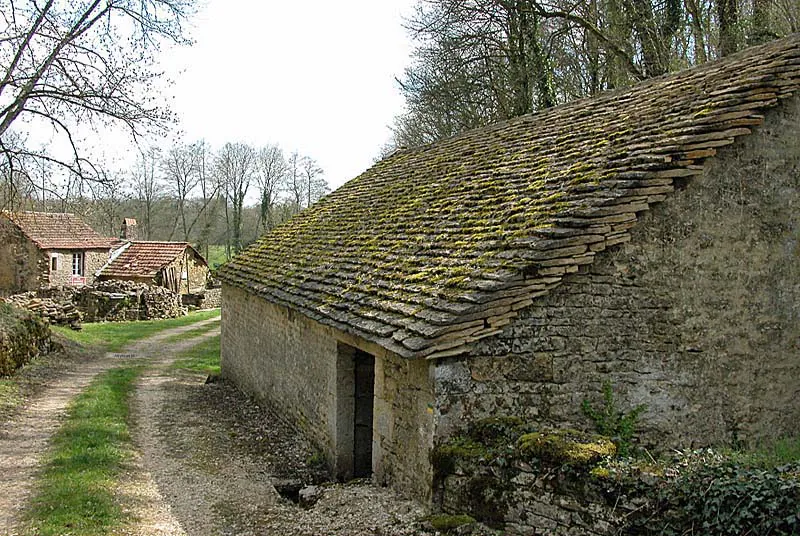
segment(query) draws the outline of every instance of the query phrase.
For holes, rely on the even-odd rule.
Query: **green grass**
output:
[[[26,534],[41,536],[60,535],[84,536],[106,534],[123,525],[127,519],[114,494],[117,481],[131,455],[132,449],[127,421],[129,414],[128,398],[143,367],[125,367],[111,370],[97,377],[88,388],[71,403],[66,422],[53,437],[52,446],[29,511],[26,516]]]
[[[178,342],[190,338],[196,337],[208,332],[218,326],[212,324],[208,324],[206,325],[197,327],[179,334],[168,337],[163,341],[167,343]]]
[[[224,245],[209,245],[209,258],[207,259],[208,265],[211,269],[215,269],[223,264],[228,261]]]
[[[172,366],[175,369],[186,370],[206,374],[220,374],[220,335],[209,338],[188,350],[182,353]]]
[[[783,438],[762,443],[755,448],[742,451],[733,451],[725,453],[733,461],[746,466],[769,469],[792,463],[800,462],[800,436],[791,438]]]
[[[17,407],[23,400],[18,382],[12,379],[0,379],[0,413],[2,413]]]
[[[75,331],[65,327],[55,326],[52,329],[67,338],[79,343],[98,347],[106,351],[119,351],[129,343],[139,339],[147,337],[165,329],[183,326],[220,315],[219,309],[192,312],[188,315],[172,319],[125,322],[93,323],[83,324],[83,330]]]

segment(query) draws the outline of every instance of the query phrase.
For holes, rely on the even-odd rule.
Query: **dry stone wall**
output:
[[[50,331],[47,323],[32,313],[5,303],[0,303],[0,376],[10,375],[18,368],[40,354],[49,351],[51,346]]]
[[[36,289],[47,284],[48,260],[42,251],[37,248],[19,229],[5,218],[0,218],[0,295],[9,295]]]
[[[84,288],[76,298],[80,308],[84,312],[85,320],[90,322],[105,321],[140,320],[170,318],[186,315],[186,308],[181,304],[181,296],[163,287],[128,281],[111,280],[99,282],[96,286]]]
[[[39,292],[31,291],[30,292],[14,295],[0,301],[4,301],[22,309],[26,309],[42,318],[52,325],[70,325],[77,328],[80,324],[83,316],[74,303],[74,293],[68,293],[67,297],[57,295],[52,297],[41,297]]]
[[[94,286],[77,288],[69,286],[46,288],[10,296],[2,300],[28,310],[47,320],[51,324],[68,324],[75,328],[79,328],[81,321],[93,322],[106,321],[128,321],[171,318],[186,315],[186,309],[181,302],[181,296],[165,288],[127,281],[103,281]]]
[[[579,408],[583,399],[600,400],[603,382],[610,381],[623,410],[644,404],[648,407],[641,419],[647,442],[660,448],[725,443],[752,443],[764,438],[800,434],[800,403],[796,392],[800,368],[800,132],[800,99],[794,98],[785,108],[772,112],[758,132],[725,149],[707,165],[704,176],[695,178],[642,218],[629,243],[602,254],[588,272],[568,276],[560,287],[539,298],[499,335],[479,343],[472,357],[444,359],[436,364],[438,437],[445,437],[469,421],[498,414],[519,415],[539,425],[589,427]]]

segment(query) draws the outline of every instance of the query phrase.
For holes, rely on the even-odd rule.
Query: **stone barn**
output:
[[[1,211],[0,216],[0,294],[11,294],[35,290],[43,287],[92,285],[94,278],[94,272],[108,260],[111,249],[116,239],[101,236],[79,217],[71,213],[17,212]]]
[[[209,273],[207,263],[202,255],[195,250],[189,243],[182,242],[129,241],[116,250],[106,264],[97,271],[97,278],[102,281],[109,280],[126,280],[155,285],[163,286],[179,294],[197,293],[206,289]]]
[[[246,390],[272,401],[316,439],[339,477],[368,476],[427,502],[431,497],[431,448],[479,418],[515,414],[538,426],[591,428],[580,402],[600,400],[604,384],[610,384],[621,407],[647,406],[640,418],[645,441],[663,447],[738,443],[800,433],[800,34],[725,59],[617,91],[496,124],[415,149],[396,152],[260,240],[223,267],[222,372]]]

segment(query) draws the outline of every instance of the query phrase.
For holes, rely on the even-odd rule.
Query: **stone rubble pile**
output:
[[[73,301],[69,300],[45,297],[39,297],[35,291],[31,291],[25,293],[8,297],[1,300],[23,309],[33,312],[45,320],[52,325],[69,325],[75,329],[79,329],[83,316]]]
[[[97,283],[94,287],[86,287],[81,290],[79,300],[80,307],[85,312],[87,321],[112,321],[157,319],[172,318],[185,315],[187,310],[181,303],[181,296],[165,287],[155,286],[130,281],[110,280]]]
[[[79,330],[82,322],[146,320],[172,318],[185,315],[188,309],[182,304],[180,295],[164,287],[152,286],[142,283],[115,280],[99,282],[94,286],[78,288],[65,287],[45,288],[0,299],[21,308],[31,311],[52,324],[59,325],[67,325]]]

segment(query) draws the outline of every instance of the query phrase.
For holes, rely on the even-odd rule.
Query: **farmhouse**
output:
[[[19,212],[2,211],[0,215],[0,293],[9,294],[33,290],[43,287],[91,285],[94,279],[94,272],[106,262],[115,239],[101,236],[85,223],[79,216],[69,213]]]
[[[209,272],[206,261],[190,244],[183,242],[128,241],[114,252],[108,262],[97,271],[96,276],[99,280],[126,280],[155,285],[163,286],[179,294],[195,293],[205,290]]]
[[[317,440],[339,477],[368,476],[424,500],[431,499],[431,448],[478,418],[514,414],[541,426],[589,428],[580,402],[599,399],[607,381],[624,409],[646,404],[641,420],[645,440],[663,448],[746,442],[800,432],[800,34],[725,59],[615,92],[496,124],[423,147],[396,152],[259,241],[223,267],[222,372],[244,388],[276,403]]]

